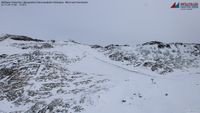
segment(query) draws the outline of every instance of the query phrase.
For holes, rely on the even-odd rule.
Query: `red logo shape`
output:
[[[176,8],[176,2],[170,7],[172,8]]]

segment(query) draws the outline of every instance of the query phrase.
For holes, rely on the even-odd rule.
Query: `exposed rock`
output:
[[[3,36],[2,35],[1,40],[4,40],[8,38],[15,40],[22,41],[32,41],[39,42],[43,42],[43,40],[35,39],[25,36],[17,35],[13,35],[7,34]]]
[[[128,66],[133,65],[131,66],[137,67],[142,66],[152,70],[153,71],[160,74],[164,74],[168,73],[173,72],[174,69],[181,69],[191,67],[199,67],[200,62],[198,57],[200,54],[200,44],[179,43],[165,43],[157,41],[151,41],[138,46],[135,48],[133,48],[129,46],[123,46],[111,44],[111,45],[106,46],[100,50],[98,52],[102,52],[112,60],[122,62]],[[191,56],[189,57],[186,56]]]

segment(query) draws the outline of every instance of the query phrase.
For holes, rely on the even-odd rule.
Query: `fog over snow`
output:
[[[168,42],[200,42],[200,28],[199,24],[200,16],[200,9],[186,10],[175,9],[171,9],[170,6],[177,1],[171,0],[102,0],[88,0],[89,4],[82,4],[54,5],[30,5],[22,7],[6,7],[0,6],[0,33],[5,33],[31,36],[36,38],[45,39],[49,39],[66,40],[70,39],[85,43],[94,44],[102,44],[104,45],[112,43],[125,44],[132,44],[141,43],[153,40]],[[198,0],[195,2],[199,2]]]

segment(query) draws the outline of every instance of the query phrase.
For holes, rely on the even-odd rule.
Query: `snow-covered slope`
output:
[[[72,113],[76,112],[91,113],[166,113],[200,113],[200,73],[199,69],[200,63],[200,44],[173,43],[167,44],[154,41],[135,46],[123,45],[109,45],[104,47],[97,45],[87,45],[71,41],[57,41],[53,40],[47,41],[35,39],[25,36],[9,35],[5,35],[0,37],[0,113],[25,113]]]
[[[149,42],[132,47],[127,45],[114,45],[112,44],[105,47],[98,47],[99,52],[103,53],[112,60],[114,61],[121,62],[121,64],[128,68],[133,67],[138,67],[147,69],[156,72],[160,74],[164,74],[172,72],[176,70],[186,70],[192,68],[198,68],[200,65],[199,66],[200,48],[200,44],[177,43],[173,43],[165,44],[161,42],[153,41]]]

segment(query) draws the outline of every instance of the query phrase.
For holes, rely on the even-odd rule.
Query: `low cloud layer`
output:
[[[88,0],[88,4],[81,4],[51,5],[34,5],[15,7],[10,7],[0,6],[0,33],[7,33],[32,36],[35,38],[49,39],[66,40],[70,39],[78,41],[85,43],[94,44],[107,44],[112,43],[125,44],[132,44],[141,43],[153,40],[168,42],[200,42],[200,28],[199,24],[200,16],[200,9],[188,10],[171,9],[170,6],[176,1],[144,0],[140,0],[136,1],[130,0]]]

